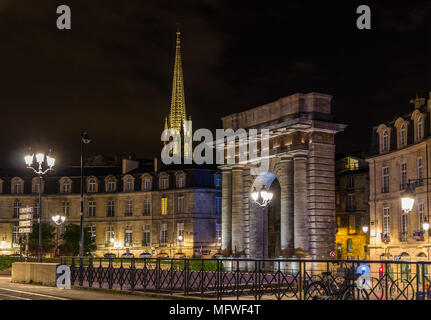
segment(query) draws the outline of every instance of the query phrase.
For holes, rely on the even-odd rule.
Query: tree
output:
[[[63,253],[66,255],[71,255],[75,256],[79,254],[80,229],[80,226],[75,224],[69,224],[65,226],[65,230],[62,236],[63,244]],[[88,255],[92,252],[96,250],[96,246],[95,239],[91,236],[90,227],[84,227],[84,255]]]
[[[42,248],[44,254],[51,251],[55,246],[55,227],[50,224],[46,222],[42,222]],[[36,255],[38,253],[39,241],[39,224],[35,223],[32,227],[32,233],[29,234],[29,250],[32,255]]]

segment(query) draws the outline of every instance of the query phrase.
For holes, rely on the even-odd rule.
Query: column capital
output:
[[[285,155],[287,156],[282,156],[280,159],[280,163],[285,163],[293,160],[293,155]]]
[[[290,151],[289,154],[293,154],[292,155],[294,159],[299,158],[303,158],[308,156],[309,151],[307,150],[292,150],[294,151]]]

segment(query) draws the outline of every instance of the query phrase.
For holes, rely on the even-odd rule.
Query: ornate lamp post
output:
[[[45,161],[45,153],[37,153],[35,156],[33,153],[25,155],[24,159],[26,164],[26,167],[33,170],[33,171],[39,178],[39,209],[38,218],[39,228],[38,259],[38,263],[43,261],[42,235],[42,203],[41,199],[42,191],[42,176],[43,176],[53,169],[55,162],[55,158],[51,156],[51,149],[46,157],[46,164],[47,168],[43,171],[43,165]],[[36,165],[37,169],[33,166],[34,162],[34,158],[36,158]]]
[[[259,192],[256,189],[256,187],[253,188],[253,192],[251,193],[251,197],[255,203],[261,207],[262,209],[266,207],[271,201],[273,197],[273,193],[268,190],[264,185]],[[264,247],[263,234],[262,235],[262,258],[264,258]],[[266,228],[264,224],[263,229],[263,233],[264,233],[265,228]]]
[[[52,216],[53,223],[54,222],[57,226],[56,249],[58,249],[59,230],[59,226],[65,222],[66,218],[65,216],[59,215],[54,215],[56,216]]]
[[[84,144],[89,144],[91,140],[89,136],[86,131],[82,130],[81,135],[81,155],[80,159],[81,175],[81,182],[80,207],[80,233],[79,250],[79,254],[81,258],[83,257],[84,245],[84,180],[84,173],[83,158]]]

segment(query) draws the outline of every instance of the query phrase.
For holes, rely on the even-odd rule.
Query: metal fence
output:
[[[71,284],[88,287],[154,292],[219,299],[246,299],[309,300],[313,299],[344,300],[431,300],[430,282],[431,276],[431,262],[423,261],[386,261],[326,260],[274,259],[244,259],[234,258],[212,259],[146,258],[97,258],[61,257],[61,264],[69,265],[71,272]]]

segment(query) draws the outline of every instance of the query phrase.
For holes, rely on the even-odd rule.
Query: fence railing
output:
[[[156,292],[221,299],[275,299],[300,300],[323,299],[395,300],[431,300],[430,282],[431,276],[431,261],[382,261],[334,260],[268,259],[222,258],[218,259],[151,258],[121,258],[61,257],[61,264],[69,265],[71,272],[71,285],[113,289]]]

